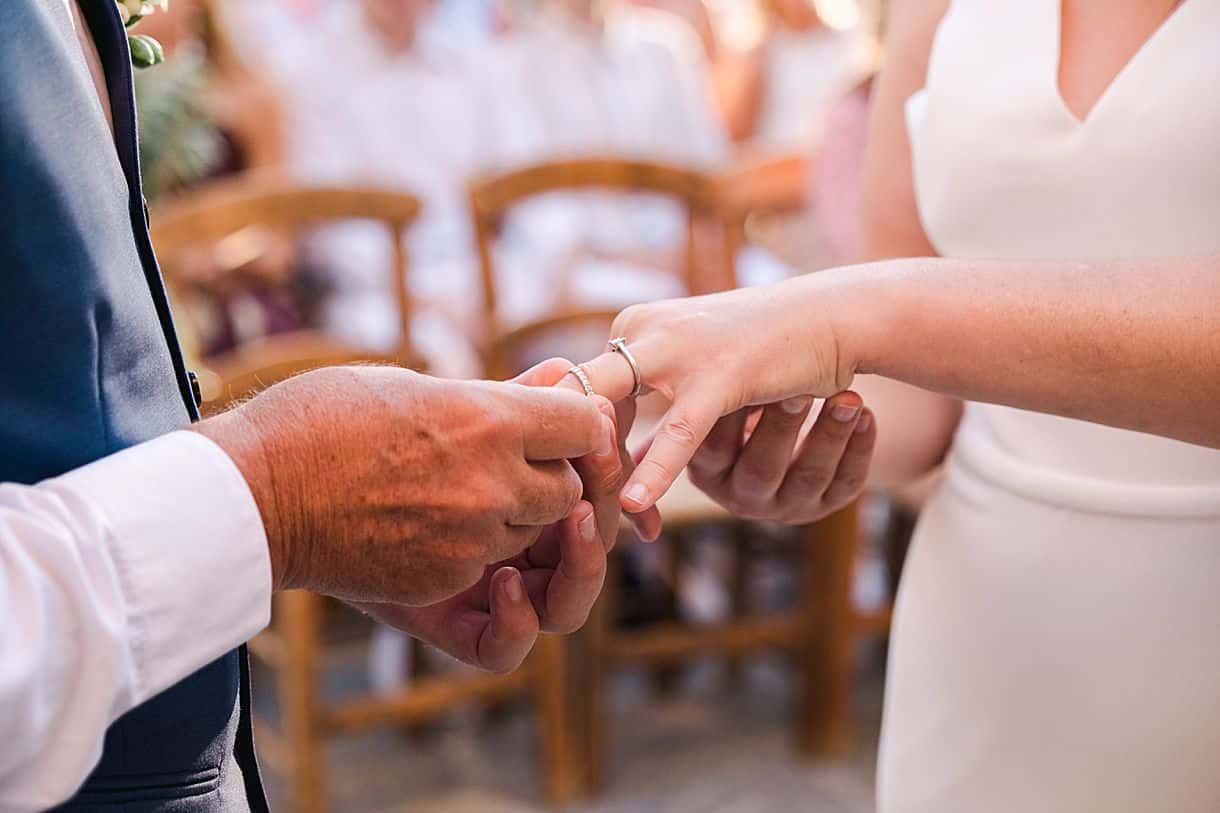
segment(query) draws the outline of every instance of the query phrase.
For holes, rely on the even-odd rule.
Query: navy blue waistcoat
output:
[[[0,9],[0,481],[34,483],[181,427],[198,415],[174,331],[168,303],[149,239],[139,176],[130,57],[114,0],[79,0],[104,64],[115,129],[113,141],[62,0],[3,0]],[[102,759],[79,793],[63,810],[134,813],[266,810],[251,740],[245,648],[231,652],[117,720],[107,731]],[[173,517],[166,517],[165,556],[174,556]]]

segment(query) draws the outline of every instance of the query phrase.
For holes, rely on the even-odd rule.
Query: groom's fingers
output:
[[[563,634],[571,633],[583,626],[603,586],[606,570],[606,551],[599,536],[595,513],[589,503],[581,503],[556,529],[557,560],[550,566],[524,571],[526,584],[544,631]]]
[[[438,604],[420,607],[375,603],[354,603],[358,608],[380,621],[403,631],[472,666],[487,670],[501,672],[511,671],[522,662],[532,647],[538,634],[539,622],[520,572],[511,567],[504,567],[485,577],[479,586]]]
[[[588,455],[572,462],[583,484],[585,498],[592,506],[596,515],[596,527],[601,531],[604,549],[609,550],[613,547],[616,539],[621,511],[618,495],[626,479],[620,447],[617,442],[612,442],[603,452]],[[603,399],[597,399],[599,407],[614,425],[615,408]]]
[[[720,417],[715,395],[695,391],[679,395],[665,416],[647,453],[640,462],[623,492],[622,503],[625,509],[632,512],[639,512],[650,508],[670,487],[694,455]]]
[[[533,387],[548,387],[556,385],[565,376],[572,365],[570,361],[557,357],[546,360],[513,378],[510,382]]]
[[[490,671],[503,673],[511,671],[521,664],[532,648],[539,632],[539,621],[525,588],[521,573],[514,568],[504,566],[492,578],[490,593],[490,617],[476,644],[476,665]]]
[[[524,402],[518,425],[523,439],[525,458],[530,461],[572,459],[603,449],[612,442],[611,422],[600,411],[595,400],[575,395],[557,387],[530,387],[521,390],[520,397]]]

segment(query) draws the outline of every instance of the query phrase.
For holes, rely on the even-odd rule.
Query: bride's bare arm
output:
[[[933,36],[948,6],[948,0],[901,0],[890,4],[885,46],[886,62],[873,87],[867,151],[865,156],[861,219],[861,260],[935,256],[937,252],[928,239],[917,212],[905,111],[906,101],[924,85]],[[877,418],[878,434],[870,472],[870,482],[883,487],[895,487],[914,480],[938,464],[946,452],[961,414],[961,400],[876,376],[858,378],[853,385]]]
[[[1220,256],[1128,262],[980,262],[943,259],[899,260],[833,271],[811,284],[793,298],[833,307],[847,371],[876,373],[959,397],[1051,413],[1160,435],[1220,448]]]
[[[624,507],[633,512],[650,506],[682,470],[720,417],[752,404],[769,404],[800,395],[829,395],[849,389],[857,374],[874,373],[952,396],[1056,414],[1220,448],[1220,257],[1111,262],[1039,262],[897,259],[826,271],[768,286],[631,307],[614,324],[638,363],[644,384],[665,393],[674,403],[624,493]],[[613,400],[627,396],[635,386],[633,372],[623,356],[610,352],[583,365],[596,391]]]

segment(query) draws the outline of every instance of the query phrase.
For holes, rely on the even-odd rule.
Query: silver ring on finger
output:
[[[568,369],[567,373],[575,377],[579,382],[586,396],[590,397],[596,394],[588,376],[580,365],[575,365]]]
[[[627,345],[626,337],[619,337],[610,340],[607,345],[612,351],[621,355],[628,363],[632,371],[634,382],[633,390],[630,397],[637,398],[643,393],[643,379],[640,367]]]

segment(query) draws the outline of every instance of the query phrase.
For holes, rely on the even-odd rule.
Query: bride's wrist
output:
[[[899,313],[898,298],[901,281],[910,271],[907,259],[866,263],[813,273],[802,279],[809,288],[808,295],[811,311],[824,319],[833,338],[836,354],[836,382],[846,387],[856,374],[882,373],[890,359],[891,345],[899,332],[896,328]]]

